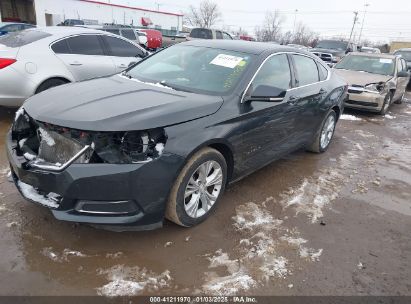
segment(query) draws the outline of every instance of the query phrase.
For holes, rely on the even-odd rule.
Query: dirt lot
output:
[[[0,145],[0,282],[0,295],[137,295],[243,294],[261,295],[411,295],[411,95],[408,103],[393,106],[385,117],[357,112],[347,111],[338,126],[335,139],[327,153],[318,155],[301,151],[274,163],[232,186],[226,193],[214,215],[200,226],[185,230],[168,222],[163,229],[148,232],[118,233],[94,229],[88,226],[56,221],[48,210],[24,201],[6,177],[8,170],[2,141]],[[14,114],[10,111],[0,108],[0,137],[4,137]]]

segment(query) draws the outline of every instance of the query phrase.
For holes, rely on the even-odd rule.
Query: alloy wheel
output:
[[[196,169],[190,178],[184,192],[184,207],[187,215],[193,218],[197,218],[201,217],[207,213],[215,203],[221,191],[223,180],[223,174],[221,166],[218,162],[210,160],[203,163]]]
[[[324,124],[323,128],[321,132],[320,144],[322,149],[328,148],[327,147],[331,141],[335,128],[335,117],[332,115],[330,115]]]

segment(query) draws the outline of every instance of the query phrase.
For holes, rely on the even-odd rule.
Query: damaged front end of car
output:
[[[172,182],[185,159],[177,155],[165,151],[167,136],[165,130],[161,128],[139,131],[122,131],[108,132],[73,129],[35,120],[22,108],[17,111],[15,119],[6,141],[12,179],[25,199],[49,208],[57,219],[68,221],[82,222],[117,231],[153,229],[161,226],[164,218],[165,207]]]
[[[16,154],[23,157],[28,161],[24,164],[27,169],[31,168],[48,171],[60,172],[73,163],[94,163],[125,164],[142,163],[149,162],[161,156],[164,149],[167,138],[164,129],[160,128],[150,130],[138,131],[110,132],[85,131],[53,125],[48,123],[36,121],[26,114],[22,108],[17,112],[15,121],[12,127],[11,139],[19,143],[16,148]]]

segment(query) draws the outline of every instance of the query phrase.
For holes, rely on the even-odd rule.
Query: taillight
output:
[[[15,59],[1,58],[0,59],[0,69],[2,69],[16,62],[16,60]]]

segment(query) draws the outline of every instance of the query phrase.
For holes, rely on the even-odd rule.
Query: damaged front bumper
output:
[[[150,162],[131,164],[83,163],[72,162],[50,168],[42,168],[40,163],[36,166],[27,166],[28,160],[24,157],[17,154],[17,141],[12,139],[10,131],[7,136],[7,153],[10,164],[13,179],[21,194],[28,200],[50,208],[54,216],[61,220],[93,224],[108,229],[121,231],[126,230],[140,230],[153,229],[162,226],[168,196],[174,180],[184,161],[182,157],[169,153],[165,153],[160,157]]]
[[[354,87],[354,88],[350,87],[348,97],[344,104],[345,108],[353,108],[361,110],[365,110],[375,112],[380,112],[384,103],[385,95],[381,94],[377,92],[373,92],[366,90],[360,90]]]

